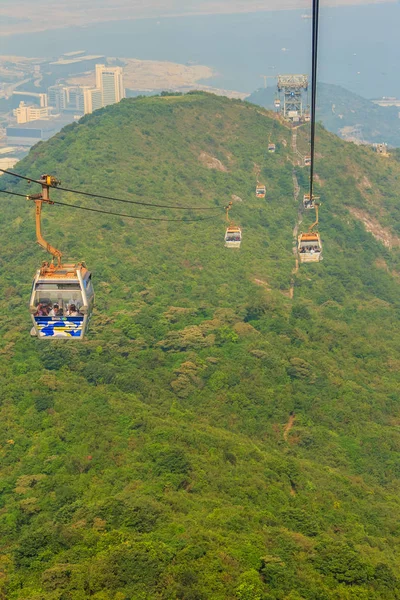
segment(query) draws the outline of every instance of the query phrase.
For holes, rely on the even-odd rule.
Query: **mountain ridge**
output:
[[[383,160],[370,149],[347,143],[317,126],[316,191],[322,199],[320,225],[325,260],[317,265],[302,265],[294,275],[293,228],[298,222],[299,203],[308,186],[308,172],[291,151],[292,131],[259,106],[204,94],[127,100],[83,118],[44,144],[37,145],[17,167],[22,175],[54,174],[68,187],[157,203],[200,204],[220,209],[215,220],[188,224],[139,222],[97,215],[82,219],[80,212],[56,206],[44,207],[44,235],[73,259],[84,258],[93,274],[97,300],[90,333],[84,344],[30,340],[28,302],[31,276],[45,254],[34,245],[33,209],[18,199],[3,200],[0,334],[0,540],[0,598],[15,599],[252,599],[396,599],[400,592],[398,572],[398,384],[399,250],[377,242],[348,208],[364,211],[394,235],[400,235],[396,188],[400,165],[396,154]],[[244,230],[241,251],[224,249],[224,207],[233,194],[238,197],[231,216]],[[53,196],[75,204],[114,209],[114,205],[51,190]],[[9,190],[33,194],[36,188],[5,175],[0,182]],[[309,135],[307,126],[296,130],[299,151],[306,153]],[[256,178],[267,185],[266,200],[255,199]],[[300,184],[299,202],[294,200],[293,173]],[[175,213],[165,208],[151,213],[168,219]],[[301,229],[311,224],[313,215],[302,214]],[[276,143],[276,153],[267,153],[268,141]]]

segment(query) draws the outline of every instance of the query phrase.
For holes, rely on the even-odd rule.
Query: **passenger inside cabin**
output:
[[[48,316],[49,312],[49,307],[44,303],[39,303],[36,311],[35,316]]]
[[[49,316],[54,317],[61,317],[63,314],[62,308],[59,307],[59,304],[55,303],[49,313]]]
[[[80,314],[75,304],[71,304],[67,312],[67,316],[76,317],[76,316],[80,316]]]
[[[304,246],[300,248],[300,253],[308,253],[310,254],[317,253],[321,252],[321,248],[317,245],[314,245],[306,247]]]

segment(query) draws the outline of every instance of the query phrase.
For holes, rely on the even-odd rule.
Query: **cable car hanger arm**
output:
[[[229,211],[232,209],[233,203],[231,200],[225,208],[226,214],[226,220],[228,223],[228,225],[232,225],[231,220],[229,216]]]
[[[61,261],[62,255],[61,251],[57,249],[47,242],[43,237],[41,230],[41,220],[42,200],[35,200],[36,210],[35,209],[36,227],[36,231],[37,243],[53,256],[57,261],[57,267],[61,267]]]
[[[318,225],[319,221],[319,213],[318,211],[320,203],[316,202],[317,203],[314,203],[316,213],[316,219],[314,223],[309,227],[309,232],[310,234],[317,225]]]
[[[43,202],[50,204],[54,204],[49,196],[49,191],[50,187],[55,187],[59,182],[54,177],[47,175],[43,175],[40,181],[42,188],[42,193],[27,196],[27,199],[34,201],[36,206],[35,211],[36,231],[37,243],[47,251],[53,258],[57,260],[57,267],[61,267],[62,252],[47,242],[43,237],[41,230],[41,214]]]

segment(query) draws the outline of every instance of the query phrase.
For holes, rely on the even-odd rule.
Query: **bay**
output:
[[[9,36],[0,38],[0,54],[11,54],[31,57],[35,56],[55,58],[66,52],[83,49],[92,54],[103,54],[107,56],[172,61],[182,63],[204,64],[214,68],[216,76],[204,83],[217,87],[249,93],[263,85],[261,74],[272,75],[278,73],[309,73],[311,69],[311,20],[303,17],[305,11],[292,10],[241,14],[177,17],[118,21],[79,27],[51,30],[40,33]],[[400,52],[398,37],[400,22],[400,5],[399,2],[334,8],[321,7],[319,80],[341,85],[365,97],[400,96],[400,79],[398,75]]]

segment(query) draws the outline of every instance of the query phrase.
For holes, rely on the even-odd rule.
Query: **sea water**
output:
[[[304,17],[306,10],[283,10],[279,11],[224,15],[174,17],[111,22],[89,26],[51,30],[40,33],[0,37],[0,54],[54,58],[66,52],[83,49],[92,54],[103,54],[110,57],[149,59],[208,65],[214,69],[216,76],[202,83],[221,88],[249,92],[264,85],[260,76],[281,73],[311,73],[311,20]],[[400,96],[400,79],[398,72],[400,57],[399,29],[400,25],[400,3],[393,2],[376,4],[330,8],[321,5],[319,80],[341,85],[365,97]],[[267,80],[269,85],[274,85],[273,80]]]

